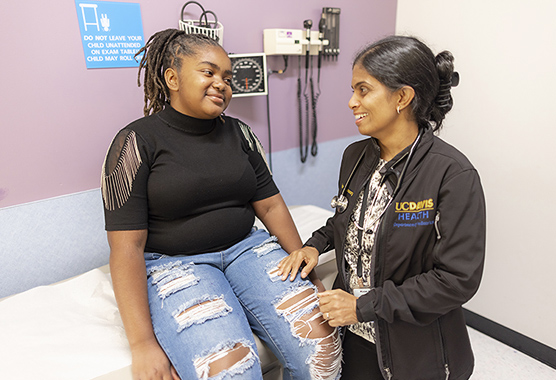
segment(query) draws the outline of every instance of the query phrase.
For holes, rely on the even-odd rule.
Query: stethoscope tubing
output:
[[[423,131],[424,130],[420,129],[418,135],[407,154],[407,159],[398,178],[395,188],[390,199],[378,217],[373,220],[369,225],[369,229],[373,226],[382,219],[388,209],[399,192],[408,166],[414,154],[416,148],[421,138]],[[365,150],[363,150],[352,169],[346,181],[339,194],[332,199],[331,206],[339,213],[343,213],[347,208],[349,202],[345,196],[345,192],[353,176],[361,162],[365,154]],[[367,231],[364,221],[365,207],[362,205],[359,224],[354,220],[355,225],[358,230],[358,238],[362,248],[363,240],[361,235]],[[362,255],[359,255],[356,269],[357,275],[361,280],[362,276]],[[366,202],[369,188],[368,179],[364,181],[365,185],[365,189],[362,202]],[[381,187],[386,179],[386,172],[381,179],[379,187]],[[370,208],[374,207],[375,202],[379,192],[377,191]],[[346,283],[345,273],[342,273],[343,282]],[[398,160],[401,160],[406,156],[404,155]]]

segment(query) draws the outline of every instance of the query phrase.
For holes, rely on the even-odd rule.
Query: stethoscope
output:
[[[363,150],[352,169],[344,185],[342,186],[339,194],[333,197],[330,204],[332,208],[336,208],[337,213],[342,213],[348,208],[348,200],[345,193],[353,176],[361,162],[365,154],[365,150]],[[423,133],[423,128],[420,128],[418,135],[411,147],[409,153],[407,153],[407,159],[398,178],[397,183],[391,198],[393,200],[399,192],[407,167],[413,156],[414,152]],[[381,218],[388,207],[385,207],[384,210],[374,223]],[[381,182],[381,185],[385,179],[388,172],[383,175]],[[406,156],[404,155],[397,161],[400,161]]]
[[[420,127],[418,135],[411,147],[409,152],[400,157],[399,162],[407,156],[407,159],[398,178],[396,186],[390,199],[380,214],[369,223],[365,223],[365,209],[367,206],[367,199],[370,185],[366,179],[359,222],[358,224],[356,220],[352,219],[358,231],[357,235],[362,247],[362,234],[372,230],[372,227],[381,219],[392,202],[400,190],[404,175],[424,130]],[[339,194],[333,197],[331,203],[331,207],[336,209],[338,213],[342,213],[348,208],[348,200],[344,194],[353,176],[361,162],[365,154],[364,149],[357,160]],[[363,280],[362,255],[359,255],[356,266],[356,272],[361,286]],[[380,188],[386,179],[389,169],[382,176],[379,186]],[[379,192],[378,190],[369,208],[374,207]],[[345,274],[343,275],[344,284],[346,282]]]

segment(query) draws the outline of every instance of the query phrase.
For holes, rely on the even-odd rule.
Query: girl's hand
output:
[[[135,345],[131,350],[132,356],[132,371],[134,380],[180,380],[179,376],[162,349],[157,342],[153,341],[154,342],[147,342]]]

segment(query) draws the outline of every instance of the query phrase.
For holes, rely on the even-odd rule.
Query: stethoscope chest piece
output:
[[[343,213],[347,209],[348,205],[348,200],[344,194],[351,180],[365,153],[365,151],[362,151],[358,158],[347,179],[345,183],[341,188],[341,190],[338,195],[334,196],[331,201],[331,207],[336,209],[338,213]]]
[[[348,204],[348,199],[342,194],[338,195],[340,196],[334,196],[331,201],[331,207],[336,209],[339,213],[343,213],[347,208]]]

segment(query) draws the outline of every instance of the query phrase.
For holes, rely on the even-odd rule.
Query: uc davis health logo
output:
[[[395,207],[396,218],[394,223],[394,227],[413,227],[431,225],[434,223],[434,211],[435,207],[433,198],[431,198],[424,200],[415,202],[415,201],[396,202]]]

